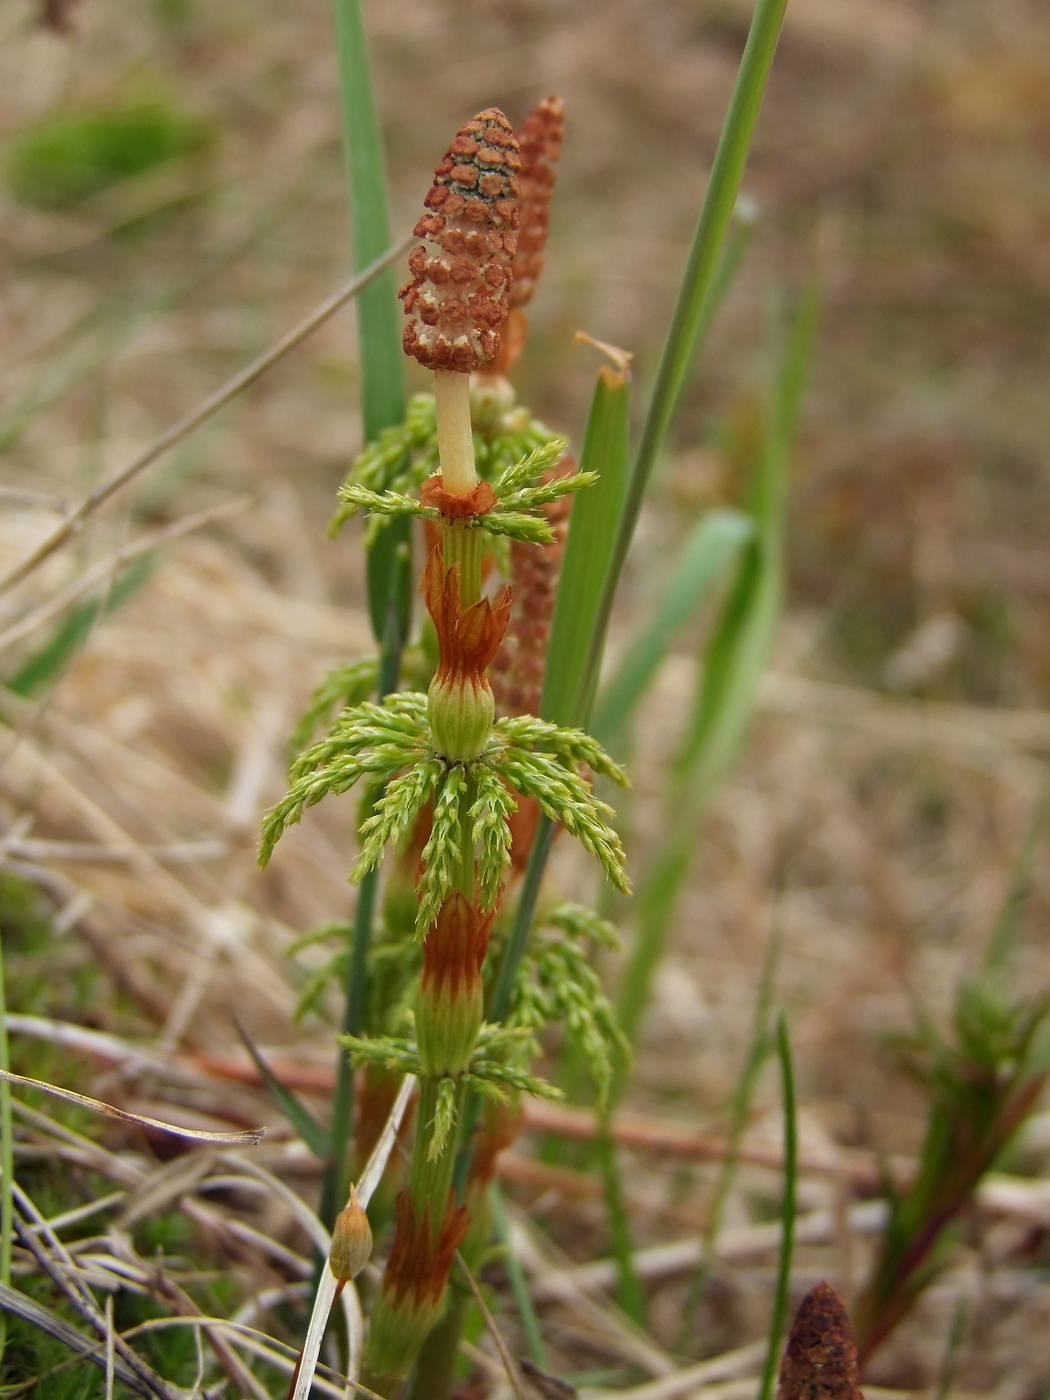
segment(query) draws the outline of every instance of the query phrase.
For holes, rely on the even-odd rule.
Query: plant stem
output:
[[[456,563],[460,564],[460,583],[459,600],[461,609],[465,609],[479,601],[481,594],[481,561],[483,549],[483,532],[462,520],[442,520],[443,567],[446,571]]]
[[[456,1155],[456,1133],[450,1133],[442,1151],[435,1160],[430,1158],[429,1149],[433,1136],[434,1120],[438,1097],[438,1080],[421,1078],[419,1106],[417,1112],[418,1127],[412,1155],[408,1183],[415,1209],[421,1215],[429,1206],[431,1214],[431,1227],[435,1240],[439,1235],[452,1182],[452,1176]],[[461,1122],[465,1089],[457,1085],[455,1105],[456,1122]]]
[[[470,373],[438,369],[435,374],[436,427],[443,489],[451,494],[467,495],[477,486],[470,404]]]
[[[451,1393],[455,1380],[460,1340],[470,1296],[459,1283],[449,1283],[445,1314],[429,1335],[421,1348],[408,1393],[408,1400],[442,1400]]]
[[[538,824],[515,911],[512,927],[500,964],[491,999],[486,1011],[486,1019],[492,1023],[501,1023],[506,1017],[517,971],[527,941],[547,859],[556,831],[555,823],[544,815]],[[460,1140],[463,1145],[456,1163],[454,1180],[457,1198],[462,1199],[469,1174],[473,1151],[473,1135],[478,1122],[479,1102],[475,1094],[469,1094],[465,1108]]]

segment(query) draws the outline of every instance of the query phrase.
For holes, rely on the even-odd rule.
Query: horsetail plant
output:
[[[408,314],[404,350],[435,371],[434,440],[419,441],[421,459],[439,468],[418,482],[352,475],[340,493],[350,512],[363,508],[374,518],[419,517],[433,540],[420,587],[436,636],[438,660],[426,693],[406,689],[347,707],[292,763],[289,792],[264,820],[260,861],[267,863],[280,836],[311,805],[363,783],[367,794],[354,882],[377,870],[388,848],[401,853],[392,885],[403,890],[407,849],[419,871],[412,917],[396,902],[380,943],[413,967],[412,948],[422,941],[422,964],[407,1017],[373,1016],[368,1034],[339,1037],[353,1064],[381,1073],[419,1077],[419,1107],[407,1187],[397,1198],[394,1238],[371,1314],[363,1366],[366,1385],[381,1396],[394,1397],[443,1313],[450,1263],[471,1228],[471,1206],[486,1198],[496,1151],[514,1135],[508,1119],[489,1119],[487,1143],[459,1201],[452,1184],[468,1091],[498,1107],[522,1092],[556,1093],[529,1070],[535,1032],[550,1019],[563,1019],[606,1085],[622,1038],[580,945],[609,931],[587,912],[568,908],[552,915],[533,959],[520,967],[511,1014],[503,1025],[485,1021],[485,964],[493,923],[514,869],[515,815],[527,803],[582,842],[618,890],[630,891],[610,807],[596,797],[584,769],[623,785],[627,776],[585,732],[521,713],[498,716],[488,672],[509,625],[511,587],[483,597],[483,562],[503,540],[536,548],[556,542],[548,511],[597,478],[565,465],[563,440],[546,434],[488,481],[477,474],[470,377],[498,359],[517,249],[519,144],[504,114],[488,108],[461,128],[436,173],[416,235],[428,241],[409,255],[413,278],[400,293]],[[536,278],[550,193],[552,152],[560,139],[560,105],[553,98],[539,108],[525,134],[532,143],[526,277]],[[302,732],[306,733],[341,694],[352,695],[368,684],[365,670],[351,667],[319,691]]]

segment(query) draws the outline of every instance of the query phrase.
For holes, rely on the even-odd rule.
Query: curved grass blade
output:
[[[604,1200],[613,1256],[617,1271],[616,1301],[627,1316],[640,1327],[645,1328],[645,1296],[633,1260],[633,1250],[625,1200],[610,1127],[610,1116],[607,1110],[602,1113],[595,1148],[602,1179]]]
[[[104,1102],[46,1082],[13,1073],[5,1069],[0,1069],[0,1079],[9,1084],[37,1090],[108,1117],[146,1127],[161,1130],[189,1140],[239,1146],[258,1145],[267,1130],[263,1127],[228,1133],[185,1128],[126,1111]]]
[[[62,1318],[4,1282],[0,1282],[0,1309],[28,1323],[69,1348],[73,1352],[105,1372],[107,1365],[107,1359],[96,1338],[90,1337]],[[152,1399],[155,1393],[118,1355],[113,1357],[113,1376],[132,1392]]]
[[[736,753],[749,721],[754,693],[764,665],[780,609],[782,590],[784,504],[790,455],[796,431],[802,388],[812,353],[819,302],[814,286],[804,296],[792,325],[777,374],[750,508],[755,522],[755,538],[744,550],[740,572],[707,652],[691,728],[679,764],[680,770],[694,788],[701,805]]]

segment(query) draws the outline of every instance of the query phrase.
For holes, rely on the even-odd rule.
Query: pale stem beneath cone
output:
[[[470,405],[470,373],[439,369],[435,373],[436,424],[443,489],[450,494],[465,495],[473,491],[477,484]]]

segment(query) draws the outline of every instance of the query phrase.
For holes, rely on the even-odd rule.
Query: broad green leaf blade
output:
[[[635,708],[649,687],[678,630],[690,619],[723,571],[755,531],[750,517],[737,510],[720,509],[709,512],[693,528],[676,560],[669,581],[651,616],[625,649],[623,658],[599,697],[589,729],[606,749],[619,749]]]
[[[354,270],[360,270],[380,255],[391,243],[382,139],[374,98],[367,44],[359,0],[332,0],[342,104]],[[358,295],[357,310],[361,368],[363,436],[366,442],[373,441],[382,429],[402,422],[407,411],[400,317],[393,269],[388,269],[367,286]],[[410,521],[396,521],[381,532],[368,557],[368,585],[370,616],[375,637],[381,643],[386,633],[388,610],[393,599],[401,639],[407,635],[411,617]]]
[[[316,1121],[295,1093],[280,1082],[235,1015],[232,1020],[239,1036],[274,1100],[315,1157],[324,1160],[327,1156],[329,1148],[328,1134]]]
[[[605,597],[611,605],[608,576],[627,483],[630,388],[628,374],[603,366],[599,371],[579,465],[581,471],[598,471],[598,482],[580,493],[574,501],[554,612],[540,709],[541,717],[561,725],[578,726],[585,721],[601,661],[607,619],[598,616]]]

